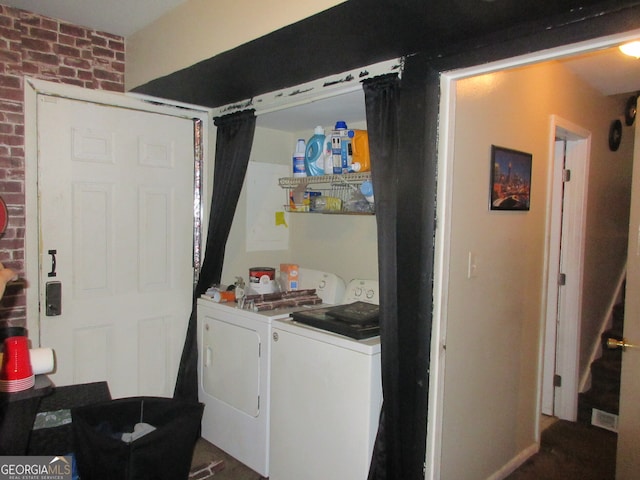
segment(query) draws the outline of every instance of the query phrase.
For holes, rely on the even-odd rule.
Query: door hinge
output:
[[[562,286],[566,285],[566,274],[562,273],[560,273],[558,277],[558,285]]]
[[[569,182],[571,179],[571,170],[569,169],[563,169],[563,182]]]
[[[556,374],[555,373],[553,380],[554,387],[561,387],[562,385],[562,380],[560,375]]]

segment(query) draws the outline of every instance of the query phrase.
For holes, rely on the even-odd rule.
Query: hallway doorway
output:
[[[582,269],[584,257],[584,233],[587,210],[587,189],[591,132],[554,115],[551,120],[550,133],[554,157],[551,169],[551,198],[549,222],[549,238],[547,258],[547,302],[544,346],[542,392],[542,413],[562,419],[575,421],[577,416],[578,393],[579,389],[580,325],[582,298]]]

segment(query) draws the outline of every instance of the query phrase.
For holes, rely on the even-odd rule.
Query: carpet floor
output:
[[[600,428],[579,423],[559,420],[544,431],[542,435],[540,451],[529,459],[519,468],[505,480],[615,480],[617,434]]]

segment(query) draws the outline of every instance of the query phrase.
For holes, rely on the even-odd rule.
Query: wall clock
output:
[[[608,139],[609,143],[609,147],[611,151],[617,151],[620,145],[622,134],[622,123],[619,119],[612,121],[609,131],[609,137]]]
[[[637,111],[637,94],[629,98],[626,104],[625,111],[625,125],[629,126],[633,125],[636,115]]]

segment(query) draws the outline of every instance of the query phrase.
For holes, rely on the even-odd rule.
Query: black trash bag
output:
[[[115,400],[71,409],[75,454],[79,475],[82,480],[184,480],[188,479],[194,449],[199,436],[204,404],[167,398],[149,397],[134,397]],[[134,432],[135,424],[144,423],[153,426],[154,430],[128,443],[121,439],[122,433]]]

